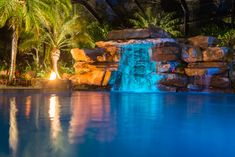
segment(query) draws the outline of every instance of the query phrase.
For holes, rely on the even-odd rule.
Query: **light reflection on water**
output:
[[[54,95],[51,95],[50,99],[49,100],[49,112],[48,110],[50,121],[50,128],[51,140],[54,146],[57,147],[58,147],[59,143],[58,139],[60,138],[58,137],[61,133],[62,131],[60,119],[60,105],[58,96]]]
[[[10,118],[9,122],[10,120],[9,126],[10,124],[9,133],[9,145],[12,151],[12,156],[15,157],[16,157],[18,142],[18,132],[17,123],[16,116],[17,110],[16,105],[16,101],[15,97],[12,97],[10,100]]]
[[[26,104],[25,109],[25,114],[26,118],[29,118],[31,111],[31,96],[27,96],[29,97],[26,97],[26,101],[25,106]]]
[[[234,134],[235,130],[235,96],[229,95],[217,95],[175,94],[170,93],[160,94],[151,93],[147,94],[121,93],[95,92],[76,92],[69,94],[50,94],[34,93],[30,94],[18,93],[4,94],[0,95],[0,157],[32,157],[75,157],[79,156],[84,157],[92,157],[96,156],[105,157],[119,157],[123,156],[136,157],[142,157],[147,156],[151,157],[186,156],[194,157],[199,156],[235,156],[235,138]]]

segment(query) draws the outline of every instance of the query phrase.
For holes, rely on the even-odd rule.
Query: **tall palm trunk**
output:
[[[53,71],[56,73],[57,77],[57,78],[61,79],[61,78],[58,71],[58,66],[57,65],[59,64],[57,64],[60,57],[60,50],[56,48],[55,48],[51,51],[51,55],[52,67]]]
[[[19,36],[19,30],[18,26],[14,25],[16,26],[13,26],[12,42],[11,55],[11,63],[10,70],[9,79],[10,83],[14,78],[15,80],[16,65],[16,61],[17,51]]]

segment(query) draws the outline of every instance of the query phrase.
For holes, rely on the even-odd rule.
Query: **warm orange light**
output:
[[[50,75],[49,81],[50,80],[55,80],[57,77],[56,73],[54,72],[53,71]]]

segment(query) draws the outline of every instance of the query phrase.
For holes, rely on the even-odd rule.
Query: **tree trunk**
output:
[[[19,30],[18,26],[13,26],[13,30],[12,41],[11,56],[11,63],[10,70],[9,79],[10,83],[14,78],[15,80],[16,64],[17,49],[18,47],[19,34]]]
[[[58,79],[61,79],[60,74],[59,76],[58,68],[57,64],[60,57],[60,50],[56,48],[55,48],[51,51],[51,55],[52,67],[53,70],[56,74]]]
[[[35,55],[33,57],[36,67],[37,71],[40,65],[39,52],[38,48],[34,48],[35,52]]]

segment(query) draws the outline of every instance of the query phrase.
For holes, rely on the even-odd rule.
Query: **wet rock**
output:
[[[212,46],[217,46],[215,45],[219,44],[219,40],[217,38],[209,36],[205,36],[199,35],[201,36],[197,36],[189,38],[188,39],[189,44],[190,44],[196,47],[201,47],[199,48],[205,49]]]
[[[215,75],[223,73],[228,69],[226,68],[185,68],[185,72],[187,76],[198,76],[211,75]]]
[[[163,62],[174,61],[178,60],[178,56],[174,54],[161,54],[153,53],[151,59],[151,60],[159,62]]]
[[[234,88],[235,90],[235,71],[231,71],[230,78],[232,82],[232,88]]]
[[[202,91],[204,87],[200,85],[194,84],[188,84],[187,87],[189,90],[190,91]]]
[[[165,73],[169,72],[174,73],[179,65],[179,62],[171,61],[173,62],[169,62],[163,63],[165,62],[159,62],[156,64],[157,68],[157,72],[161,73]]]
[[[157,88],[161,91],[172,92],[177,92],[177,87],[174,87],[161,84],[158,84]]]
[[[181,87],[186,87],[188,82],[188,78],[184,75],[174,74],[159,74],[163,77],[162,78],[158,83],[164,85],[170,86]]]
[[[230,82],[229,78],[216,76],[214,77],[212,77],[210,85],[213,87],[218,88],[229,88],[231,86],[231,82]]]
[[[197,85],[199,85],[209,88],[209,87],[220,88],[229,88],[231,84],[230,80],[229,79],[229,78],[218,76],[205,76],[201,77],[194,77],[193,83]]]
[[[189,45],[185,45],[182,49],[181,59],[186,62],[188,63],[195,62],[199,62],[203,60],[203,57],[202,52],[199,48],[190,46]]]
[[[223,47],[211,47],[207,48],[207,49],[203,51],[203,61],[207,62],[214,61],[224,61],[229,54],[230,51],[229,48]]]

